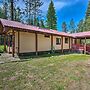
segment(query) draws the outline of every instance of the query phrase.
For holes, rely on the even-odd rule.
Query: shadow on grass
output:
[[[19,56],[19,57],[21,60],[25,59],[38,58],[48,57],[55,56],[59,56],[61,54],[57,53],[53,53],[55,54],[48,54],[36,55],[30,55],[32,56],[27,55]]]
[[[65,53],[61,54],[63,53],[58,53],[46,54],[37,55],[33,55],[29,56],[30,55],[25,55],[19,56],[20,60],[23,61],[24,61],[36,58],[42,58],[47,57],[58,56],[63,55],[74,54],[71,52],[67,52],[69,53]]]
[[[18,61],[17,57],[14,57],[15,60],[10,61],[12,60],[5,61],[7,62],[0,63],[0,64],[9,63],[20,62],[24,62],[29,61],[33,59],[40,58],[49,57],[62,55],[64,54],[56,53],[52,53],[54,54],[46,54],[36,55],[38,56],[34,55],[23,55],[18,57],[19,59]]]

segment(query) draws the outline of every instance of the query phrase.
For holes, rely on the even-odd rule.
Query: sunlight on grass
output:
[[[1,64],[0,67],[0,88],[1,90],[3,89],[5,90],[7,87],[7,90],[73,90],[75,89],[80,90],[80,88],[84,88],[82,89],[85,90],[84,85],[89,88],[90,84],[90,79],[89,81],[90,75],[89,77],[90,72],[90,68],[87,64],[90,59],[90,57],[89,55],[71,54],[69,55],[55,56],[47,57],[33,58],[27,61],[19,62],[9,63]]]

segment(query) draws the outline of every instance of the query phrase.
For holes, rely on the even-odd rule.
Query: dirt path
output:
[[[16,55],[14,56],[16,57],[12,57],[12,55],[7,53],[2,53],[0,57],[0,64],[11,62],[20,61],[19,57]]]

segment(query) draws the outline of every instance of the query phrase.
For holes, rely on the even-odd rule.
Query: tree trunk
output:
[[[11,0],[11,20],[15,20],[14,19],[13,7],[14,5],[13,6],[14,2],[15,1]]]

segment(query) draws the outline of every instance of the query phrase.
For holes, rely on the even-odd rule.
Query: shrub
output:
[[[2,45],[0,45],[0,53],[3,53],[4,51],[4,46]]]

